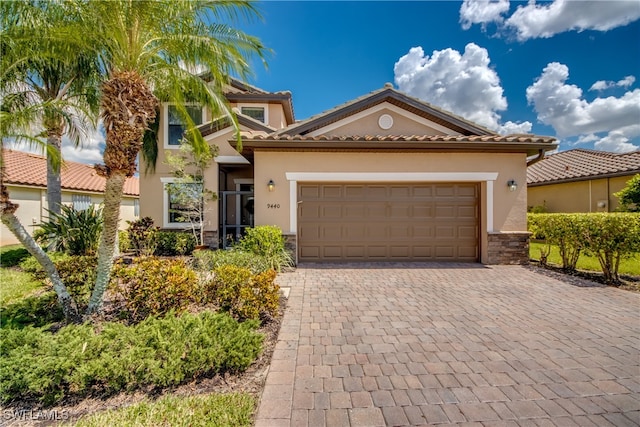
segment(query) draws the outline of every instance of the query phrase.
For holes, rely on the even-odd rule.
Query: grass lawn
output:
[[[619,268],[619,273],[625,275],[640,276],[640,253],[636,253],[634,257],[621,260]],[[577,269],[581,270],[596,271],[602,271],[597,257],[581,254],[577,264]],[[560,256],[558,246],[552,245],[550,254],[548,258],[548,263],[560,266],[562,265],[562,260]],[[540,256],[540,249],[546,248],[546,244],[534,242],[530,243],[530,259],[539,260]]]
[[[17,269],[9,268],[18,264],[21,259],[25,256],[26,251],[19,245],[11,245],[0,248],[0,262],[3,268],[0,268],[0,306],[5,306],[28,296],[34,293],[34,291],[44,289],[44,284],[38,280],[34,280],[30,274],[21,271]]]
[[[121,409],[104,411],[81,419],[76,424],[66,424],[81,427],[122,426],[151,427],[162,425],[178,427],[183,426],[197,427],[201,426],[238,427],[251,426],[253,422],[253,413],[256,402],[250,394],[211,394],[187,397],[168,395],[152,402],[147,401],[132,405]]]

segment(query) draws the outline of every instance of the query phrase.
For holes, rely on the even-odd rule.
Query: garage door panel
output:
[[[477,218],[477,209],[473,206],[459,206],[457,210],[457,217],[460,218],[464,218],[473,219]]]
[[[378,261],[383,260],[406,261],[414,260],[459,261],[476,261],[478,257],[478,184],[423,183],[393,184],[376,183],[328,184],[315,183],[299,185],[298,235],[299,261],[336,261]]]
[[[343,199],[343,186],[339,185],[327,185],[322,187],[322,191],[320,193],[323,199]]]

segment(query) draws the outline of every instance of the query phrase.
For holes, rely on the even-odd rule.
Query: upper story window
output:
[[[179,146],[185,130],[185,126],[175,106],[171,105],[168,105],[167,112],[167,146]],[[203,122],[203,109],[199,106],[186,106],[186,110],[190,117],[196,125],[201,125]]]
[[[268,124],[268,110],[267,105],[246,105],[244,106],[240,106],[241,113],[263,123]]]

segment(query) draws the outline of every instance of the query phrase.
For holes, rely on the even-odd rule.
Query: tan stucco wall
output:
[[[632,176],[617,177],[555,184],[531,187],[527,189],[528,207],[545,206],[548,212],[611,212],[616,210],[619,205],[618,198],[612,195],[625,187],[627,182]]]
[[[290,185],[286,178],[286,172],[463,172],[498,172],[498,177],[494,184],[493,199],[493,232],[526,231],[526,159],[524,154],[455,153],[398,153],[294,152],[257,151],[255,155],[255,181],[256,225],[277,225],[287,233],[291,231],[290,222]],[[481,186],[481,254],[486,254],[486,204],[487,190],[484,182]],[[520,184],[516,192],[509,192],[506,183],[513,178]],[[273,192],[268,192],[267,183],[271,178],[276,186]]]
[[[37,228],[37,225],[47,218],[47,210],[46,189],[40,188],[18,187],[8,186],[10,198],[13,202],[19,204],[16,214],[22,225],[31,233]],[[119,229],[123,230],[127,228],[127,221],[135,220],[137,218],[134,214],[134,202],[135,198],[124,196],[121,203],[120,218]],[[19,243],[13,234],[6,228],[4,224],[0,224],[0,246]],[[61,195],[63,204],[71,205],[73,192],[63,191]],[[101,204],[104,199],[102,194],[90,194],[92,203],[97,206]],[[77,194],[88,194],[86,193],[74,193]]]

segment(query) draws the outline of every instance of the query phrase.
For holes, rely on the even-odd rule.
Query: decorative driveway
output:
[[[308,265],[278,276],[279,285],[290,288],[288,304],[256,418],[256,427],[299,426],[390,426],[413,425],[524,426],[640,426],[640,294],[601,286],[577,287],[522,266],[485,266],[474,264],[383,264],[339,266]]]

